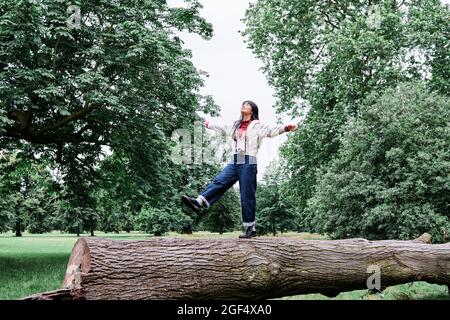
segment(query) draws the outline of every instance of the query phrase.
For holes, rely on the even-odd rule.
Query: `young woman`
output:
[[[182,202],[192,210],[198,212],[202,209],[207,209],[217,201],[235,182],[239,181],[241,201],[242,217],[245,232],[238,237],[241,238],[249,238],[257,236],[255,227],[256,221],[255,216],[256,214],[257,154],[263,138],[270,137],[272,138],[285,132],[292,131],[298,127],[294,124],[290,124],[283,126],[269,126],[259,121],[257,105],[251,101],[244,101],[241,108],[241,118],[231,126],[211,124],[205,120],[205,127],[218,132],[226,136],[231,138],[233,154],[232,158],[219,174],[213,179],[199,195],[195,198],[184,195],[182,197]]]

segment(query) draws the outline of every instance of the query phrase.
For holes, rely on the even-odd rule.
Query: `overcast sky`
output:
[[[247,48],[238,30],[244,30],[244,23],[240,21],[245,15],[245,11],[252,1],[246,0],[229,0],[225,1],[209,0],[201,0],[203,7],[200,11],[200,15],[213,25],[214,35],[209,41],[201,39],[199,36],[185,32],[178,34],[183,41],[185,47],[192,50],[194,65],[199,69],[205,71],[210,75],[200,93],[212,95],[215,101],[221,108],[221,118],[205,117],[210,121],[230,124],[239,118],[241,105],[244,100],[252,100],[259,106],[259,117],[262,122],[276,126],[278,117],[285,124],[293,122],[297,123],[300,119],[292,119],[286,116],[277,116],[273,107],[275,103],[274,90],[269,86],[265,77],[259,69],[262,65],[253,55],[251,50]],[[273,138],[266,138],[258,154],[258,179],[260,180],[265,168],[273,159],[278,158],[278,148],[286,140],[289,133]],[[170,7],[185,6],[182,0],[166,0]],[[442,1],[448,4],[450,0]]]

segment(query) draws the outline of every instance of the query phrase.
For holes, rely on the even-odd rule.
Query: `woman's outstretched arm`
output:
[[[226,125],[213,124],[207,121],[204,121],[204,126],[209,129],[220,133],[223,135],[227,135],[229,133],[230,127]]]
[[[274,126],[270,126],[266,124],[260,124],[259,129],[259,135],[262,137],[268,137],[272,138],[277,136],[285,132],[293,131],[297,129],[297,125],[295,124],[281,125]]]

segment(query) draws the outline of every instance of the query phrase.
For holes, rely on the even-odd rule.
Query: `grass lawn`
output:
[[[24,232],[23,237],[16,237],[9,233],[0,235],[0,300],[15,299],[40,292],[58,289],[62,282],[70,252],[77,239],[76,235],[54,232],[41,235],[32,235]],[[385,299],[450,299],[446,286],[433,285],[423,282],[415,282],[417,283],[400,285],[387,288],[382,294],[368,295],[366,290],[361,290],[341,293],[333,299],[343,300],[366,299],[380,300]],[[239,232],[226,233],[222,235],[206,232],[198,232],[191,235],[181,235],[169,232],[168,237],[180,237],[189,239],[223,237],[236,238]],[[131,239],[135,240],[148,239],[148,235],[138,232],[114,234],[106,234],[96,231],[96,237],[105,237],[113,239]],[[330,299],[320,294],[309,294],[282,298],[282,299],[321,300]],[[282,236],[310,240],[324,238],[319,235],[300,233],[287,233]],[[81,236],[89,236],[85,234]]]

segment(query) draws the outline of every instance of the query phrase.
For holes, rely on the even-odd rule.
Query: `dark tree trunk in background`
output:
[[[192,227],[188,226],[189,227],[184,227],[181,232],[183,234],[192,234],[193,232]]]
[[[28,175],[25,175],[22,180],[21,188],[20,192],[22,193],[23,197],[23,199],[27,199],[30,186],[30,179]],[[22,219],[20,215],[20,213],[16,213],[15,230],[15,236],[17,237],[21,237],[22,235],[22,230],[24,230],[24,226],[22,224]]]
[[[158,238],[142,241],[116,241],[99,238],[82,238],[77,241],[70,257],[61,292],[62,297],[74,299],[266,299],[300,294],[319,293],[332,296],[344,291],[367,289],[367,282],[373,271],[369,271],[375,266],[380,270],[381,288],[420,280],[436,284],[450,285],[450,244],[429,244],[421,242],[422,238],[411,241],[368,241],[364,239],[333,240],[300,240],[289,238],[260,238],[249,239],[202,239],[188,240],[177,238]],[[25,299],[45,299],[51,296],[56,299],[57,292],[31,296]]]
[[[16,219],[15,228],[15,236],[17,237],[21,237],[22,235],[21,228],[22,230],[21,222],[20,218],[18,218]]]

